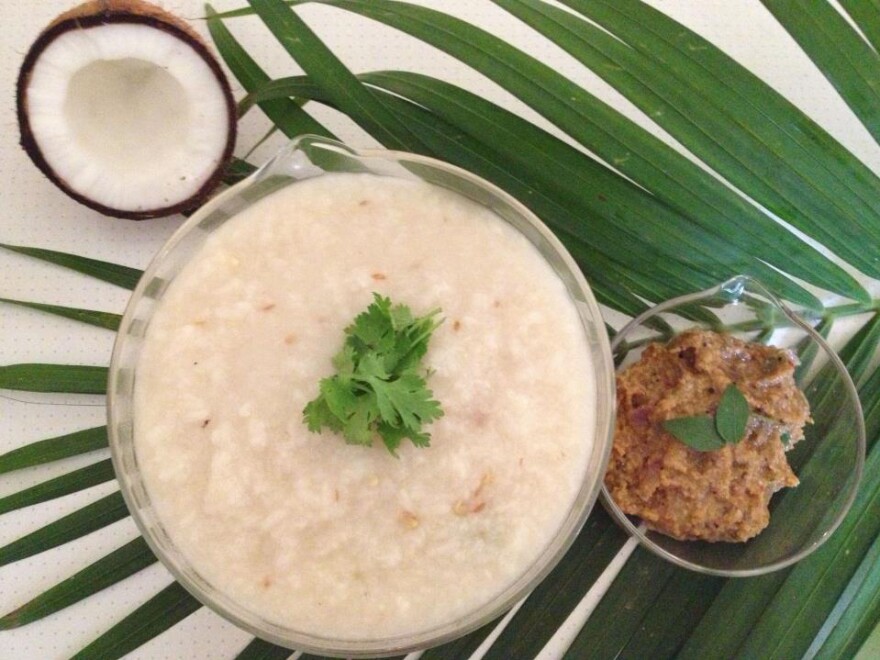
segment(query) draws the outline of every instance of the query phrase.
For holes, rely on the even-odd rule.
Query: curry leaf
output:
[[[706,415],[668,419],[662,423],[665,430],[690,447],[700,452],[714,451],[723,447],[725,443],[724,439],[718,432],[713,417]]]
[[[718,433],[726,443],[739,443],[744,437],[750,413],[750,409],[747,399],[734,383],[730,383],[724,390],[715,414],[715,423]]]

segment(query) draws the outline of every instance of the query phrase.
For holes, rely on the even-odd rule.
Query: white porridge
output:
[[[221,227],[171,285],[151,322],[137,373],[135,393],[135,448],[151,500],[171,537],[201,575],[221,591],[268,620],[315,635],[345,639],[372,639],[417,633],[450,622],[488,602],[524,572],[543,551],[567,515],[583,479],[593,440],[595,384],[588,348],[576,310],[560,280],[528,241],[491,213],[451,193],[426,184],[371,176],[335,174],[295,184],[257,203]],[[434,332],[424,364],[433,371],[427,382],[446,414],[428,426],[432,446],[418,449],[406,440],[394,458],[379,441],[371,447],[349,445],[329,431],[311,434],[303,422],[303,406],[317,395],[319,380],[334,373],[331,360],[343,344],[343,329],[372,301],[374,291],[410,307],[416,316],[440,306],[443,324]]]

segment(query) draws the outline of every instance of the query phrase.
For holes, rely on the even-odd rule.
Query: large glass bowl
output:
[[[613,366],[606,332],[596,301],[576,264],[546,227],[529,210],[498,188],[463,170],[426,157],[388,151],[355,151],[337,142],[306,135],[292,142],[256,173],[213,200],[190,218],[157,254],[137,286],[125,312],[117,338],[110,367],[108,408],[110,444],[114,466],[128,507],[150,547],[181,584],[200,601],[239,626],[273,643],[315,653],[348,657],[394,655],[443,643],[488,623],[528,593],[552,569],[572,543],[596,501],[610,450],[614,403]],[[595,398],[582,404],[596,408],[594,440],[582,484],[564,522],[536,560],[507,587],[477,609],[455,621],[411,635],[392,638],[340,640],[287,628],[259,617],[205,581],[175,545],[153,507],[139,467],[133,429],[136,412],[133,403],[138,361],[151,318],[169,286],[213,231],[247,207],[278,190],[325,173],[366,172],[379,176],[421,180],[453,191],[489,209],[528,239],[537,249],[564,284],[578,312],[595,371]]]
[[[612,340],[612,351],[619,370],[636,361],[649,342],[665,342],[681,331],[694,328],[727,332],[741,339],[791,349],[801,360],[795,376],[809,403],[813,422],[805,427],[805,436],[786,455],[801,484],[776,493],[770,502],[770,525],[746,543],[680,541],[646,528],[639,518],[624,514],[603,486],[603,502],[618,523],[652,552],[684,568],[732,578],[759,575],[786,567],[816,550],[838,526],[853,502],[863,469],[865,454],[865,433],[863,415],[857,392],[848,372],[822,334],[828,329],[819,316],[803,309],[796,313],[753,279],[740,276],[710,290],[679,297],[653,307],[622,328]]]

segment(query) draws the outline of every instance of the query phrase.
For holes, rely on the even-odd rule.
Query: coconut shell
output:
[[[21,146],[44,175],[69,196],[86,206],[108,216],[137,220],[166,216],[190,210],[200,205],[221,182],[234,148],[237,128],[234,98],[228,81],[218,62],[201,37],[189,24],[160,7],[143,0],[89,0],[59,15],[39,35],[27,53],[19,72],[16,97]],[[227,140],[223,150],[220,165],[193,195],[183,201],[167,207],[137,211],[129,211],[107,207],[70,188],[62,178],[57,175],[44,157],[35,138],[28,118],[27,91],[33,69],[40,56],[55,39],[70,30],[89,29],[98,26],[118,23],[141,24],[163,31],[187,44],[204,60],[217,80],[226,102],[228,118]]]

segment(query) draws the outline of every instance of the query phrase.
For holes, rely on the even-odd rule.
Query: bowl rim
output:
[[[857,389],[848,371],[837,353],[815,329],[758,280],[748,275],[737,275],[714,287],[669,299],[651,307],[624,325],[613,337],[611,343],[612,355],[623,342],[631,330],[642,325],[649,318],[684,304],[696,302],[714,295],[728,298],[728,304],[740,304],[740,297],[747,289],[754,290],[771,301],[789,320],[806,333],[819,345],[842,378],[844,389],[855,405],[858,413],[855,420],[858,457],[853,485],[840,511],[831,525],[820,538],[808,544],[789,557],[755,569],[720,569],[706,566],[684,559],[660,546],[647,536],[648,529],[642,524],[636,525],[619,507],[609,493],[603,479],[601,499],[606,510],[610,512],[615,521],[642,545],[656,555],[680,567],[699,573],[723,577],[753,577],[781,570],[805,558],[825,543],[839,526],[849,511],[857,495],[863,474],[866,451],[866,436],[864,415]]]
[[[494,620],[526,597],[553,569],[570,549],[599,498],[612,447],[616,402],[614,394],[614,362],[601,311],[593,293],[582,272],[567,250],[540,218],[515,198],[494,184],[466,170],[438,159],[402,151],[377,148],[358,149],[325,137],[306,134],[290,140],[270,159],[245,178],[213,198],[178,227],[154,255],[128,300],[115,340],[109,368],[107,402],[108,434],[112,463],[125,502],[138,529],[150,548],[178,582],[202,604],[240,628],[276,644],[301,651],[341,657],[381,657],[421,650],[456,639]],[[582,483],[560,526],[532,564],[490,600],[475,610],[450,622],[408,635],[366,640],[337,640],[287,629],[285,636],[259,626],[266,622],[277,629],[284,628],[253,614],[211,585],[216,594],[209,593],[180,569],[155,539],[143,506],[135,499],[130,478],[122,457],[119,434],[119,411],[115,401],[119,395],[121,363],[136,309],[158,268],[185,237],[205,218],[263,177],[281,162],[313,145],[339,151],[359,159],[425,165],[453,175],[487,192],[507,205],[533,228],[564,266],[582,300],[571,300],[577,310],[579,324],[590,347],[597,414],[591,429],[600,451],[599,464],[595,476],[585,469]],[[586,459],[588,468],[594,453],[592,449]],[[256,621],[244,620],[239,614],[248,615]],[[235,605],[241,612],[230,611],[229,605]],[[591,319],[593,327],[588,326],[586,318]],[[218,593],[225,602],[217,602]],[[187,560],[187,568],[195,572]]]

